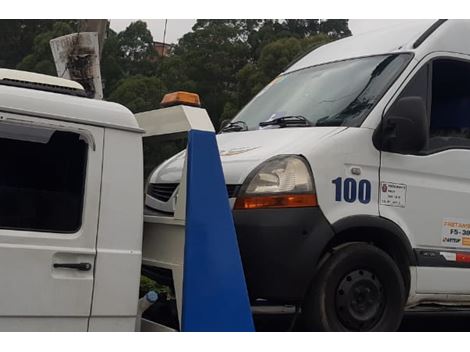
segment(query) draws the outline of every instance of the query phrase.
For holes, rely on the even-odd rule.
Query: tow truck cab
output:
[[[316,49],[295,63],[275,79],[252,100],[217,137],[249,292],[253,303],[260,299],[276,302],[300,304],[306,328],[329,330],[392,330],[398,328],[404,308],[426,303],[461,305],[470,303],[470,167],[470,43],[464,39],[470,32],[470,21],[440,20],[420,22],[339,40]],[[185,155],[183,151],[160,165],[150,176],[145,203],[147,208],[172,216]]]
[[[141,266],[143,215],[143,172],[142,133],[133,114],[122,105],[85,98],[82,85],[64,79],[25,72],[1,69],[0,74],[0,136],[2,171],[0,175],[0,276],[2,280],[0,303],[0,330],[47,331],[133,331],[135,327]]]

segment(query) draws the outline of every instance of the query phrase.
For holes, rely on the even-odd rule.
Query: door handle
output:
[[[73,269],[81,271],[89,271],[92,267],[93,266],[89,263],[54,263],[53,266],[55,268],[62,268]]]

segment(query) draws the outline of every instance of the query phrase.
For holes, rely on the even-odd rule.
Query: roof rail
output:
[[[415,49],[425,41],[433,32],[445,22],[448,20],[446,19],[439,19],[428,28],[414,43],[413,45],[413,49]]]

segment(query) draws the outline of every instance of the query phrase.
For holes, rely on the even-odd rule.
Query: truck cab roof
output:
[[[418,22],[412,22],[394,27],[358,35],[351,36],[322,46],[312,51],[289,67],[284,73],[286,73],[321,64],[361,57],[394,53],[412,52],[417,56],[423,56],[429,53],[443,51],[470,54],[470,42],[463,40],[470,32],[470,20],[423,20]]]
[[[82,86],[75,82],[56,77],[31,73],[22,71],[0,69],[0,94],[2,98],[0,102],[0,112],[41,117],[50,119],[81,123],[142,133],[132,112],[123,106],[115,103],[86,98],[73,93],[83,90]]]

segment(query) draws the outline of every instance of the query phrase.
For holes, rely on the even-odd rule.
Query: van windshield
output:
[[[234,119],[232,123],[239,121],[244,123],[249,130],[261,128],[260,123],[268,128],[282,127],[282,124],[267,124],[263,122],[289,117],[299,117],[306,120],[308,126],[359,126],[368,113],[402,71],[411,58],[410,54],[394,54],[359,58],[315,66],[279,76],[264,88]]]

